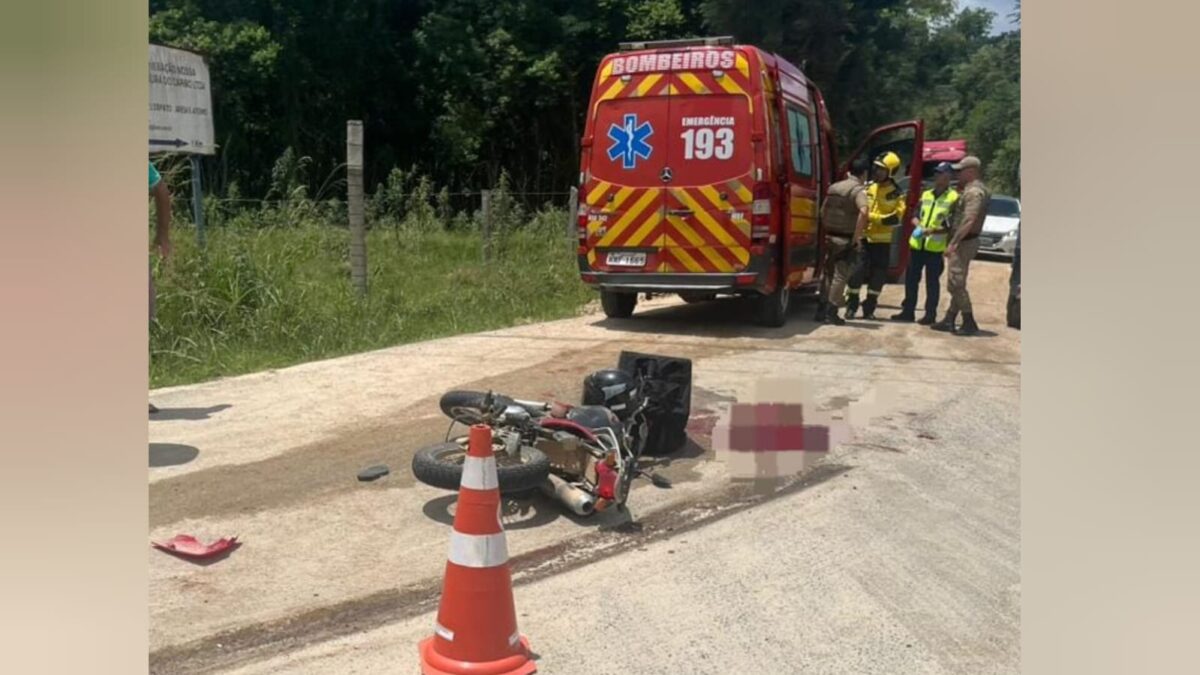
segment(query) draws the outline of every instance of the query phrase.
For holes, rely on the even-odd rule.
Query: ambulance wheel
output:
[[[622,293],[602,290],[600,293],[602,307],[605,314],[608,318],[629,318],[632,314],[637,303],[637,293]]]
[[[757,298],[756,317],[760,325],[774,328],[781,327],[786,323],[791,291],[785,286],[781,286],[772,293]]]

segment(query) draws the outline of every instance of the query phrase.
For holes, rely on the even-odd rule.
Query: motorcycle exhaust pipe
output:
[[[595,510],[595,498],[585,491],[568,483],[557,475],[551,474],[540,485],[541,491],[547,496],[558,500],[576,514],[582,516],[590,516]]]

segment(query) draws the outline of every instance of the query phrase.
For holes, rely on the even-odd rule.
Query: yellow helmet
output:
[[[877,157],[874,161],[874,165],[887,170],[889,176],[894,175],[901,165],[901,160],[896,153],[889,151]]]

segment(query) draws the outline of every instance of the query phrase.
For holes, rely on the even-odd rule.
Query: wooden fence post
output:
[[[578,200],[579,196],[577,187],[573,186],[570,189],[566,229],[566,241],[570,250],[574,251],[577,245]]]
[[[491,190],[483,190],[481,194],[482,202],[482,258],[485,263],[491,261],[492,251],[492,231]]]
[[[363,133],[362,122],[357,120],[348,120],[347,125],[347,202],[350,236],[350,258],[352,282],[360,295],[365,295],[367,291],[367,259],[364,212],[363,175]]]

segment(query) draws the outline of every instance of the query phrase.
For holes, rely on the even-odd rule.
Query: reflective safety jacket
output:
[[[906,196],[891,179],[883,183],[870,183],[867,187],[867,191],[869,203],[869,223],[867,228],[866,237],[869,243],[891,243],[893,236],[893,230],[903,222],[903,218],[906,207],[905,200]]]
[[[914,229],[909,241],[912,250],[924,250],[932,252],[945,252],[949,235],[949,219],[953,208],[959,197],[959,193],[952,187],[948,187],[940,196],[936,196],[933,189],[926,190],[922,195],[918,228]]]

